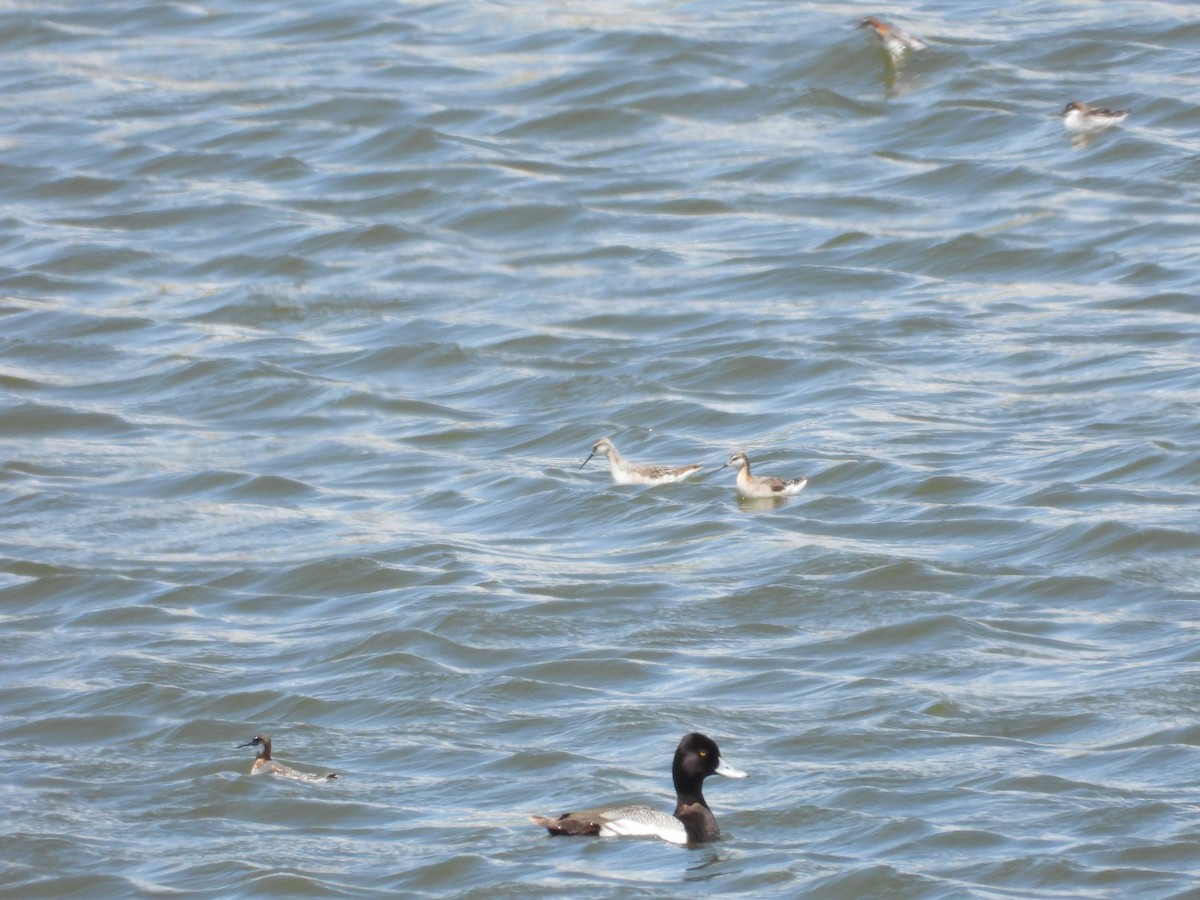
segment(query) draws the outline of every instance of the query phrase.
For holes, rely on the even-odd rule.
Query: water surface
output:
[[[1200,687],[1198,202],[1200,198],[1199,26],[1188,3],[900,4],[885,12],[932,46],[894,70],[856,21],[871,10],[838,3],[360,3],[326,8],[213,2],[0,7],[6,133],[0,141],[0,504],[0,773],[8,813],[0,830],[0,887],[16,896],[306,896],[421,895],[1066,897],[1186,895],[1200,874]],[[690,850],[644,840],[552,840],[524,818],[609,799],[670,806],[669,759],[680,734],[706,731],[749,779],[708,784],[726,841]],[[691,483],[647,488],[612,485],[600,461],[578,466],[601,434],[635,461],[706,464]],[[780,507],[738,502],[724,459],[741,447],[760,473],[811,478],[804,493]],[[248,778],[250,751],[233,747],[266,730],[281,761],[343,774],[325,786]],[[1072,98],[1135,109],[1123,127],[1080,142],[1051,116]]]

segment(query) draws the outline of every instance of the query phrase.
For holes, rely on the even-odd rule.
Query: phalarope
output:
[[[271,759],[272,740],[269,735],[262,733],[256,735],[247,743],[239,745],[238,748],[252,746],[258,747],[257,757],[252,765],[250,774],[254,775],[267,774],[299,780],[308,781],[324,781],[333,780],[339,777],[337,773],[331,772],[320,774],[304,773],[281,764]]]
[[[875,33],[884,49],[893,61],[899,62],[908,52],[927,48],[927,44],[922,40],[896,27],[883,22],[873,17],[866,17],[860,23],[858,28],[871,28]]]
[[[704,734],[694,732],[684,736],[675,751],[672,772],[677,802],[673,815],[645,806],[632,806],[603,809],[592,809],[553,816],[530,816],[531,821],[546,828],[553,835],[646,836],[654,836],[679,844],[711,842],[718,839],[721,833],[714,816],[702,794],[703,781],[708,775],[717,774],[733,778],[744,778],[747,774],[724,763],[716,743]]]
[[[1081,101],[1072,101],[1065,106],[1062,112],[1057,115],[1062,118],[1067,130],[1078,132],[1088,132],[1107,128],[1120,123],[1128,116],[1131,110],[1127,108],[1115,110],[1091,106]]]
[[[788,480],[770,476],[755,476],[751,474],[749,460],[745,452],[739,451],[733,454],[721,468],[732,466],[738,470],[736,482],[738,493],[745,498],[776,498],[792,496],[800,492],[807,483],[807,476]]]
[[[581,469],[595,456],[599,454],[607,456],[613,481],[620,484],[664,484],[682,481],[701,469],[701,464],[674,467],[663,465],[636,464],[628,462],[622,458],[609,438],[600,438],[594,443],[591,452],[579,467]]]

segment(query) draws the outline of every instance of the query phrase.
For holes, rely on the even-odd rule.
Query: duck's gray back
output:
[[[656,836],[675,843],[683,844],[688,842],[688,836],[683,824],[680,820],[669,814],[646,806],[629,806],[598,811],[598,817],[603,821],[600,832],[601,836],[636,836],[641,835]]]

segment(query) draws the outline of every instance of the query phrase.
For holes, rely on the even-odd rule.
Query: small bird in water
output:
[[[1064,125],[1067,130],[1075,132],[1089,132],[1107,128],[1120,123],[1128,116],[1131,110],[1127,108],[1114,110],[1098,107],[1093,107],[1081,101],[1072,101],[1065,106],[1062,112],[1058,114],[1063,120]]]
[[[866,17],[860,23],[858,28],[869,28],[873,30],[878,38],[881,45],[893,62],[899,63],[908,52],[927,48],[927,44],[922,40],[896,27],[883,22],[873,17]]]
[[[257,756],[250,770],[250,775],[257,775],[266,774],[298,780],[309,781],[329,781],[339,778],[337,773],[331,772],[320,774],[304,773],[281,764],[271,759],[272,742],[269,735],[261,733],[256,735],[247,743],[238,745],[239,748],[253,746],[258,748]]]
[[[737,491],[743,498],[759,499],[788,497],[798,493],[807,485],[808,478],[803,476],[788,480],[770,476],[755,476],[751,474],[749,459],[745,451],[736,451],[720,469],[731,466],[737,469]]]
[[[701,469],[701,464],[674,467],[663,465],[636,464],[628,462],[622,458],[609,438],[600,438],[594,443],[591,452],[579,467],[581,469],[596,455],[607,455],[613,482],[620,484],[664,484],[682,481]]]
[[[704,843],[717,840],[721,833],[714,816],[702,795],[703,780],[713,773],[733,778],[744,778],[747,774],[724,763],[716,743],[704,734],[693,731],[682,738],[675,752],[672,771],[677,803],[673,815],[645,806],[592,809],[553,816],[530,816],[531,821],[546,828],[553,835],[654,836],[677,844]]]

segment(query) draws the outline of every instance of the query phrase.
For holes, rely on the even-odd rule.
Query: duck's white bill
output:
[[[721,775],[727,777],[740,779],[748,777],[748,773],[735,768],[722,761],[715,770],[715,774]]]

